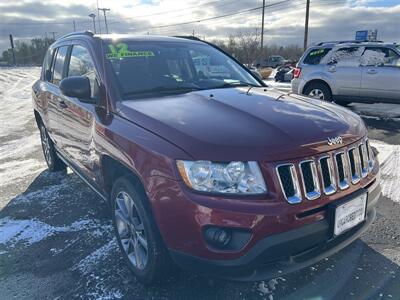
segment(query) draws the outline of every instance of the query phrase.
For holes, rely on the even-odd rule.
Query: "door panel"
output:
[[[361,78],[360,58],[364,48],[351,46],[352,47],[344,47],[337,49],[333,49],[321,60],[326,62],[326,71],[332,78],[335,88],[334,95],[343,96],[349,96],[356,97],[360,95]]]
[[[361,68],[359,67],[344,66],[336,65],[326,65],[327,73],[330,74],[336,87],[336,95],[341,96],[359,96],[360,92],[361,80]]]
[[[360,95],[377,100],[387,100],[392,101],[392,100],[400,102],[400,56],[392,50],[388,48],[378,47],[372,48],[366,48],[363,56],[364,60],[364,64],[362,74],[362,79]]]
[[[60,110],[62,116],[60,122],[62,137],[62,148],[63,154],[77,165],[87,178],[93,179],[94,178],[93,174],[98,164],[98,156],[94,155],[95,151],[93,140],[93,132],[95,121],[94,115],[95,113],[95,107],[91,104],[81,103],[78,99],[67,97],[62,94],[61,98],[63,106]]]
[[[64,155],[76,165],[87,179],[95,180],[95,171],[99,164],[99,156],[95,150],[93,135],[95,125],[96,105],[82,102],[79,99],[62,95],[61,100],[62,107],[60,110],[60,120],[62,143],[62,151]],[[66,77],[75,76],[84,76],[88,78],[91,86],[91,98],[97,98],[97,83],[93,61],[89,52],[86,48],[80,45],[73,45],[68,60],[68,64]]]

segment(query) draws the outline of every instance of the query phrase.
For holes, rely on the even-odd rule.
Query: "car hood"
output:
[[[356,141],[363,137],[367,133],[364,124],[358,116],[350,111],[337,105],[312,99],[297,95],[285,94],[270,88],[255,88],[239,87],[233,88],[198,91],[177,95],[137,100],[126,100],[118,103],[118,114],[176,145],[195,159],[219,161],[242,160],[256,160],[273,161],[299,157],[304,157],[331,150]],[[344,144],[328,145],[328,138],[333,138],[341,136]]]

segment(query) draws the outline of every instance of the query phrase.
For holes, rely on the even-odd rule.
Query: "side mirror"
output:
[[[89,79],[85,76],[73,76],[63,79],[60,83],[60,90],[63,95],[71,97],[77,97],[80,101],[88,103],[94,103],[97,101],[91,98],[91,88]]]

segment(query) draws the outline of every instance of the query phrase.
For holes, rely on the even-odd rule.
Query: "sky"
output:
[[[261,12],[262,0],[98,0],[99,7],[111,9],[107,14],[109,33],[122,33],[168,35],[196,35],[207,40],[226,39],[231,35],[242,33],[254,33],[261,28]],[[9,34],[13,34],[15,40],[24,40],[37,37],[53,36],[58,37],[74,30],[73,20],[77,30],[93,30],[93,23],[88,14],[96,13],[96,29],[99,33],[99,19],[96,0],[17,0],[0,0],[0,53],[9,47]],[[330,40],[344,40],[353,39],[357,30],[378,29],[378,38],[388,42],[400,42],[400,0],[311,0],[309,44]],[[266,0],[264,40],[266,44],[286,45],[293,44],[302,45],[303,41],[306,0]],[[105,33],[104,16],[100,13],[100,31]]]

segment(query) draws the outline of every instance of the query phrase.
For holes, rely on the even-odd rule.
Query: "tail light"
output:
[[[294,71],[294,78],[299,78],[299,77],[301,73],[301,68],[295,68]]]

